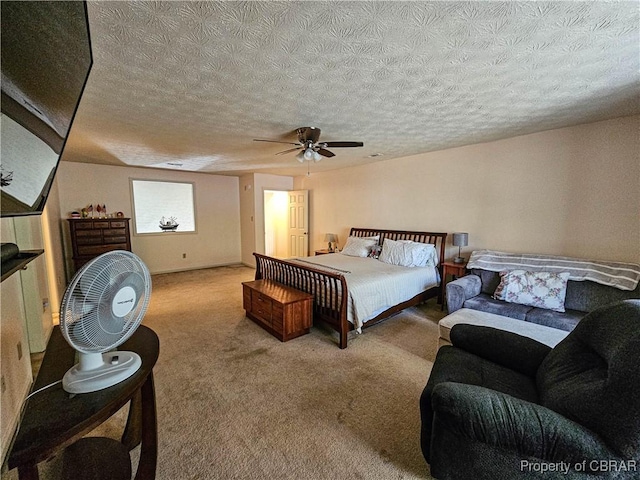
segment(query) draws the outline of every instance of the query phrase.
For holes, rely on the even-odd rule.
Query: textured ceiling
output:
[[[88,2],[94,64],[65,151],[64,160],[233,174],[256,172],[301,176],[308,168],[296,161],[295,154],[274,155],[288,146],[251,141],[255,138],[295,141],[295,128],[312,125],[322,129],[321,141],[364,141],[363,148],[335,148],[336,156],[310,165],[312,172],[372,162],[632,114],[640,113],[639,17],[638,2],[386,2],[372,1],[350,2],[101,2]]]

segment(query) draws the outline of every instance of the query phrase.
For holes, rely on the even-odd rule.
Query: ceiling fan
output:
[[[301,150],[296,156],[299,162],[310,161],[318,162],[324,157],[332,157],[336,155],[326,148],[363,147],[363,142],[343,141],[323,142],[319,142],[321,130],[315,127],[301,127],[296,130],[298,137],[298,142],[287,142],[272,140],[254,139],[254,141],[289,144],[290,145],[296,145],[296,147],[292,148],[276,153],[276,155],[280,155],[292,152],[297,150]]]

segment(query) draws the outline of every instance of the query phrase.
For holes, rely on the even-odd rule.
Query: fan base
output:
[[[113,351],[108,353],[88,355],[101,355],[102,359],[102,364],[94,368],[81,370],[81,363],[75,365],[65,373],[62,383],[63,388],[66,392],[74,394],[95,392],[112,386],[123,381],[131,376],[141,367],[142,363],[140,356],[136,352],[120,351]]]

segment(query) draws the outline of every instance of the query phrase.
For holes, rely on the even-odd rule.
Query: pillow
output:
[[[437,266],[437,256],[434,244],[428,244],[406,240],[395,241],[386,238],[383,243],[382,251],[378,259],[382,262],[400,266],[411,267]]]
[[[561,312],[565,312],[564,304],[569,272],[556,273],[552,272],[533,272],[521,270],[513,270],[500,273],[501,281],[494,293],[493,298],[504,301]]]
[[[368,257],[373,247],[377,245],[379,237],[378,236],[372,237],[361,237],[349,236],[344,247],[340,253],[350,256],[361,257]]]

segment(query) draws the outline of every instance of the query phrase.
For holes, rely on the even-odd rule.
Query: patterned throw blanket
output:
[[[615,287],[622,290],[634,290],[640,280],[640,264],[588,260],[559,256],[527,254],[514,254],[488,250],[473,251],[466,267],[470,269],[475,268],[498,272],[517,269],[539,272],[569,272],[569,279],[577,281],[589,280],[603,285]]]

